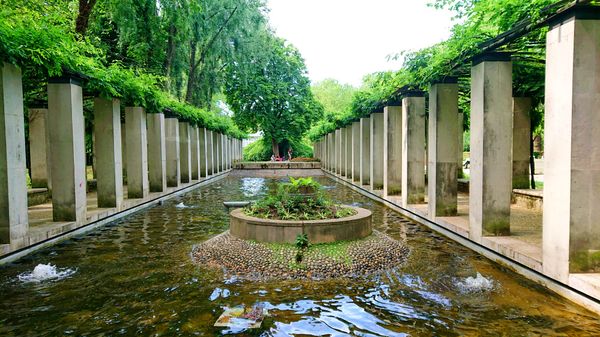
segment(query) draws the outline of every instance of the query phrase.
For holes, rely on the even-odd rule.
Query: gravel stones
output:
[[[193,260],[200,265],[210,268],[220,268],[227,277],[232,276],[250,280],[289,279],[322,279],[366,276],[387,270],[398,266],[405,261],[409,253],[409,249],[403,242],[395,240],[380,232],[374,230],[372,235],[364,239],[350,242],[319,245],[312,246],[303,251],[303,258],[301,263],[295,263],[297,248],[291,244],[267,244],[239,239],[225,232],[194,247],[192,254]]]

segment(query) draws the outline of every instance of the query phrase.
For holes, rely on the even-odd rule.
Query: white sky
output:
[[[268,0],[270,22],[278,36],[285,38],[297,47],[304,57],[311,80],[315,82],[328,78],[334,78],[341,82],[359,86],[363,76],[369,73],[386,70],[398,70],[401,66],[401,61],[387,61],[386,56],[406,50],[417,50],[444,40],[450,36],[451,21],[452,13],[431,8],[426,5],[431,0]]]

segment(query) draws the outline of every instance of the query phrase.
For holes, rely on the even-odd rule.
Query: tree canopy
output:
[[[543,0],[434,0],[430,5],[437,8],[445,8],[453,11],[458,22],[452,29],[450,38],[432,46],[416,51],[404,51],[391,57],[404,59],[403,67],[399,70],[371,74],[366,76],[362,88],[354,95],[351,113],[341,114],[333,121],[319,122],[310,132],[310,139],[315,140],[337,128],[346,125],[357,118],[367,115],[382,106],[386,101],[398,99],[398,89],[408,85],[415,88],[426,90],[431,82],[447,76],[459,77],[459,109],[465,113],[465,129],[469,128],[470,78],[470,58],[482,51],[486,41],[526,21],[534,28],[528,33],[500,46],[496,50],[510,52],[513,56],[513,84],[515,95],[532,97],[534,102],[533,128],[541,126],[543,107],[545,55],[545,36],[547,29],[533,24],[538,20],[573,1]]]
[[[281,144],[299,140],[311,126],[313,122],[322,116],[323,108],[314,98],[310,88],[310,82],[307,76],[304,61],[296,48],[269,33],[265,33],[257,43],[256,51],[245,62],[229,64],[226,68],[227,78],[225,89],[228,103],[234,112],[234,120],[245,131],[262,131],[265,138],[270,141],[273,154],[279,155]]]
[[[214,97],[220,93],[224,82],[224,69],[229,63],[238,62],[251,50],[254,37],[263,34],[266,29],[265,7],[263,0],[163,0],[159,2],[147,0],[78,0],[15,0],[0,2],[0,58],[21,68],[24,74],[23,79],[27,106],[46,99],[45,85],[49,77],[74,73],[85,77],[84,90],[86,94],[120,98],[124,104],[142,105],[150,112],[165,112],[199,125],[237,137],[245,136],[227,116],[223,116],[214,104]]]

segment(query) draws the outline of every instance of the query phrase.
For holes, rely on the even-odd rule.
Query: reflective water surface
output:
[[[542,335],[547,336],[600,335],[600,322],[596,316],[547,291],[541,287],[441,236],[326,178],[319,178],[336,200],[373,210],[375,228],[399,240],[406,240],[412,251],[406,265],[383,275],[366,279],[327,281],[297,281],[254,283],[228,279],[203,271],[192,263],[189,256],[192,246],[228,229],[228,216],[222,204],[224,200],[253,200],[273,187],[274,179],[230,177],[82,236],[41,251],[0,269],[0,336],[43,336],[134,335],[151,336],[236,334],[243,336],[346,336],[453,336],[474,335],[509,336]],[[271,313],[260,329],[238,331],[216,328],[212,326],[225,307],[243,304],[249,306],[257,302],[264,302]]]

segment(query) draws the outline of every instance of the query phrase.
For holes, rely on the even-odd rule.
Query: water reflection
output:
[[[335,200],[368,208],[373,211],[375,228],[399,240],[405,240],[412,250],[406,265],[377,277],[350,280],[306,281],[288,281],[253,283],[232,278],[224,280],[219,273],[202,271],[190,261],[189,254],[193,245],[220,233],[228,228],[228,216],[222,204],[223,200],[253,200],[268,192],[276,181],[268,179],[231,177],[207,187],[186,194],[83,236],[62,242],[0,269],[0,321],[0,336],[113,335],[212,335],[231,334],[271,336],[307,335],[415,336],[504,335],[600,335],[600,325],[596,317],[517,275],[439,235],[326,178],[317,178],[324,184],[333,187],[328,190]],[[265,302],[270,313],[259,331],[217,329],[213,324],[226,307],[241,305],[251,306],[258,301]],[[18,282],[19,276],[31,272],[41,263],[78,271],[60,280],[37,284]],[[462,291],[465,285],[478,291]],[[484,286],[488,280],[494,287]],[[186,208],[175,208],[182,203]]]

